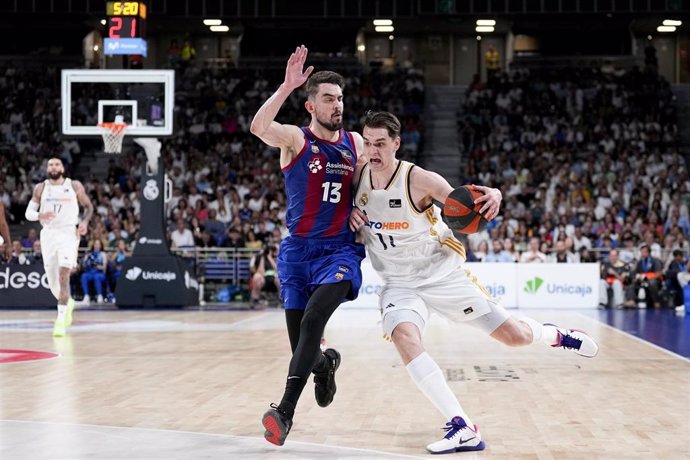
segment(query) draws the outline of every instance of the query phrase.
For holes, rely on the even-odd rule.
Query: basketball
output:
[[[472,190],[470,186],[462,186],[452,191],[445,201],[443,213],[445,217],[446,222],[451,229],[459,233],[466,234],[472,234],[481,231],[487,226],[488,222],[479,212],[484,203],[474,204],[474,200],[482,195],[480,192]]]

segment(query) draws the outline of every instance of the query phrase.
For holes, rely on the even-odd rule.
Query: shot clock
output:
[[[107,22],[106,37],[104,41],[104,51],[106,55],[133,55],[137,54],[146,56],[147,47],[145,38],[146,36],[146,28],[147,8],[145,3],[141,1],[108,1],[106,4],[106,14],[108,18]]]

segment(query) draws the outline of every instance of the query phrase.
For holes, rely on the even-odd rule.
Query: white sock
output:
[[[57,316],[57,320],[61,320],[60,321],[64,320],[65,313],[67,309],[67,305],[62,305],[58,304],[57,306],[58,312]]]
[[[528,317],[523,317],[518,319],[529,326],[533,335],[533,343],[539,342],[544,343],[550,346],[556,344],[558,340],[558,331],[556,327],[549,325],[544,325]]]
[[[409,363],[406,368],[412,379],[425,396],[426,396],[443,415],[447,421],[456,416],[461,416],[469,426],[473,427],[469,418],[462,408],[458,400],[449,387],[442,371],[428,353],[424,352]]]

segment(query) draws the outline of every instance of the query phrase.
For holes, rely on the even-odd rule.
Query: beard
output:
[[[330,131],[335,132],[336,132],[343,128],[343,124],[342,121],[338,122],[334,122],[329,120],[324,121],[317,116],[316,121],[323,127]]]
[[[61,172],[52,172],[48,173],[48,178],[53,181],[58,180],[63,177],[64,177],[64,172],[60,171]]]

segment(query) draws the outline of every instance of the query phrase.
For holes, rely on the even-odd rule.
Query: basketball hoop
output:
[[[102,128],[101,135],[104,142],[104,153],[119,154],[122,150],[122,145],[125,133],[125,129],[128,125],[125,123],[107,122],[105,123],[99,123],[97,127]]]

